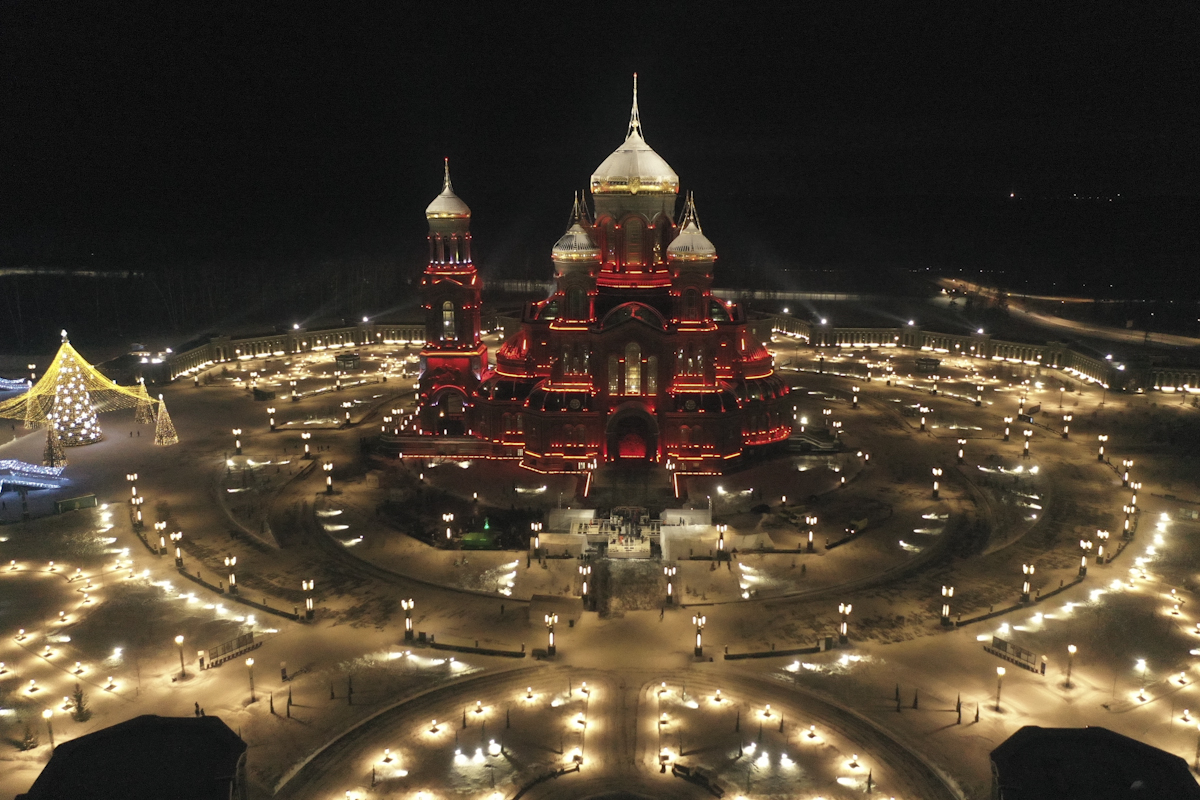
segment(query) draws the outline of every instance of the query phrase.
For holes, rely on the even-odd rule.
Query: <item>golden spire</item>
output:
[[[627,138],[635,133],[642,138],[640,118],[638,107],[637,94],[637,73],[633,73],[633,99],[629,127],[627,134]]]
[[[453,193],[448,162],[448,157],[444,157],[444,173],[443,192],[449,191],[449,192]]]

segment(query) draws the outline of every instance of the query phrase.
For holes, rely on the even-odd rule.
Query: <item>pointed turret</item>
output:
[[[455,193],[451,182],[448,159],[445,159],[443,188],[441,192],[429,205],[426,210],[427,219],[459,219],[470,218],[471,212],[469,208]]]
[[[687,198],[683,217],[678,234],[668,247],[667,254],[670,261],[680,260],[685,261],[712,261],[716,256],[715,246],[703,233],[695,207],[693,194],[689,192]]]
[[[600,257],[600,251],[585,226],[585,211],[578,195],[576,193],[570,223],[566,231],[554,246],[552,252],[552,257],[556,262],[563,261],[598,261]]]
[[[637,99],[636,75],[635,73],[633,100],[626,139],[594,172],[591,179],[591,191],[595,194],[675,194],[678,190],[679,176],[644,140]]]

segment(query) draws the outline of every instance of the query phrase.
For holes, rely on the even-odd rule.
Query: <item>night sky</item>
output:
[[[678,171],[722,257],[718,285],[757,284],[802,288],[824,270],[860,278],[882,269],[993,270],[1011,285],[1093,292],[1110,280],[1119,292],[1194,294],[1197,251],[1198,19],[1194,3],[1054,6],[1031,17],[1005,6],[901,4],[890,9],[834,3],[805,14],[780,5],[721,4],[716,14],[690,4],[602,4],[566,13],[538,4],[379,5],[262,3],[97,4],[5,2],[1,9],[0,267],[29,264],[168,271],[204,264],[252,261],[265,271],[282,264],[374,260],[411,274],[424,254],[424,207],[439,189],[442,156],[450,156],[456,190],[473,208],[477,258],[486,276],[549,277],[548,250],[565,225],[573,191],[585,187],[591,171],[624,138],[632,72],[637,71],[646,140]]]

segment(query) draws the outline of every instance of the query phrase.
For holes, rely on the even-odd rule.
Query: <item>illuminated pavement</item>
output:
[[[525,552],[473,553],[443,552],[401,537],[374,514],[386,490],[349,465],[383,413],[411,402],[411,387],[398,378],[289,402],[255,403],[231,379],[197,389],[183,381],[165,392],[182,444],[165,450],[130,436],[132,411],[103,415],[107,441],[69,452],[70,496],[92,492],[111,503],[107,521],[97,509],[0,528],[1,724],[6,738],[20,740],[27,719],[43,741],[35,751],[3,750],[0,795],[25,790],[48,755],[40,711],[51,706],[58,741],[144,713],[189,714],[196,702],[246,737],[255,796],[336,797],[369,790],[372,765],[381,791],[401,796],[508,796],[583,746],[583,771],[538,784],[531,796],[582,796],[624,786],[649,794],[706,797],[703,788],[658,771],[660,702],[655,686],[667,680],[662,745],[674,759],[682,732],[685,764],[707,767],[730,793],[834,798],[864,791],[865,774],[846,758],[866,766],[881,796],[929,797],[927,760],[972,798],[988,796],[987,752],[1023,724],[1100,724],[1191,759],[1197,746],[1195,669],[1194,580],[1200,569],[1195,523],[1177,513],[1199,495],[1179,456],[1147,453],[1145,431],[1197,424],[1193,409],[1148,405],[1164,398],[1068,393],[1059,413],[1058,374],[985,361],[983,407],[953,398],[978,382],[948,359],[940,392],[865,382],[862,358],[826,358],[825,369],[858,377],[817,376],[812,351],[780,341],[773,346],[798,392],[798,414],[817,420],[826,406],[845,424],[853,480],[821,466],[818,543],[870,506],[873,522],[858,539],[833,551],[794,555],[745,554],[717,576],[706,562],[680,562],[685,609],[624,607],[607,619],[588,612],[577,627],[558,626],[559,656],[551,662],[432,651],[404,645],[401,599],[416,600],[415,627],[447,642],[531,651],[545,646],[545,626],[529,617],[523,596],[577,592],[573,560],[526,568]],[[1085,582],[1031,607],[947,632],[940,628],[941,585],[955,585],[952,616],[965,618],[1015,604],[1025,562],[1038,566],[1032,591],[1050,593],[1078,573],[1079,541],[1101,528],[1119,534],[1130,492],[1095,455],[1098,433],[1110,434],[1109,458],[1135,457],[1142,517],[1136,541],[1112,565],[1091,566]],[[236,555],[242,593],[288,611],[303,604],[300,580],[316,579],[317,622],[307,626],[255,611],[180,578],[171,560],[150,554],[129,530],[126,472],[136,471],[148,521],[161,518],[184,531],[185,565],[212,583],[225,580],[223,557]],[[794,507],[814,478],[787,459],[788,469],[756,468],[718,480],[730,499],[717,502],[718,517],[738,533],[765,532],[789,545],[801,535],[776,509],[783,493]],[[261,506],[232,504],[237,522],[265,519],[286,546],[278,551],[239,531],[214,498],[218,489],[239,488],[245,459],[274,462]],[[240,660],[197,674],[194,652],[247,628],[249,613],[265,643],[253,653],[257,702],[249,703],[248,669]],[[724,662],[721,654],[806,646],[837,628],[839,602],[853,602],[849,647],[807,655]],[[426,477],[436,488],[498,504],[496,469],[439,467]],[[1042,408],[1028,460],[1021,459],[1020,425],[1004,443],[1002,416],[1014,415],[1020,391],[1007,386],[1014,373]],[[1047,677],[1026,672],[982,650],[994,633],[1048,657]],[[308,421],[318,458],[333,460],[336,495],[325,499],[320,471],[301,474],[299,424]],[[482,716],[507,755],[487,756],[482,721],[461,714],[478,699],[492,708]],[[380,576],[314,544],[326,534],[348,543],[335,546],[390,571]],[[27,436],[0,447],[0,456],[39,461],[40,437]],[[93,718],[80,724],[62,706],[80,678]],[[704,663],[692,660],[692,613],[706,614]],[[578,740],[581,680],[594,687],[583,742]],[[353,427],[340,431],[321,426],[355,399]],[[756,717],[768,703],[783,716],[784,732],[764,720],[761,742]],[[179,682],[177,634],[183,634],[190,678]],[[939,500],[930,497],[930,469],[946,470]],[[1007,666],[1000,712],[995,711],[996,666]],[[290,524],[314,506],[344,513]],[[1064,685],[1067,644],[1077,645],[1070,689]],[[903,405],[930,407],[925,432]],[[244,429],[244,457],[232,456],[232,427]],[[267,433],[267,406],[275,406],[282,431]],[[1074,413],[1070,440],[1062,440],[1060,413]],[[893,359],[898,375],[909,373],[911,353]],[[330,381],[317,373],[305,367],[310,390]],[[860,385],[861,410],[849,409],[851,385]],[[738,721],[710,697],[722,689]],[[967,438],[964,466],[956,465],[957,438]],[[990,539],[973,535],[981,518],[991,523]],[[820,730],[820,748],[804,739],[809,724]],[[529,504],[556,505],[556,488]],[[90,577],[95,589],[85,607],[80,590]],[[763,517],[748,510],[768,500],[773,512]],[[445,722],[436,737],[428,732],[433,717]],[[466,764],[456,763],[453,728]],[[1185,601],[1175,616],[1170,589]],[[513,596],[494,594],[507,580]],[[953,709],[962,694],[962,726]],[[697,481],[692,496],[713,490]]]

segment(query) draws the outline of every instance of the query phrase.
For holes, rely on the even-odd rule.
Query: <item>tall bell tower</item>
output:
[[[453,191],[447,158],[442,191],[425,210],[429,226],[429,260],[421,281],[421,296],[425,317],[425,344],[420,354],[418,413],[422,433],[460,435],[471,433],[471,402],[487,364],[487,349],[480,336],[481,284],[471,256],[470,209]]]

